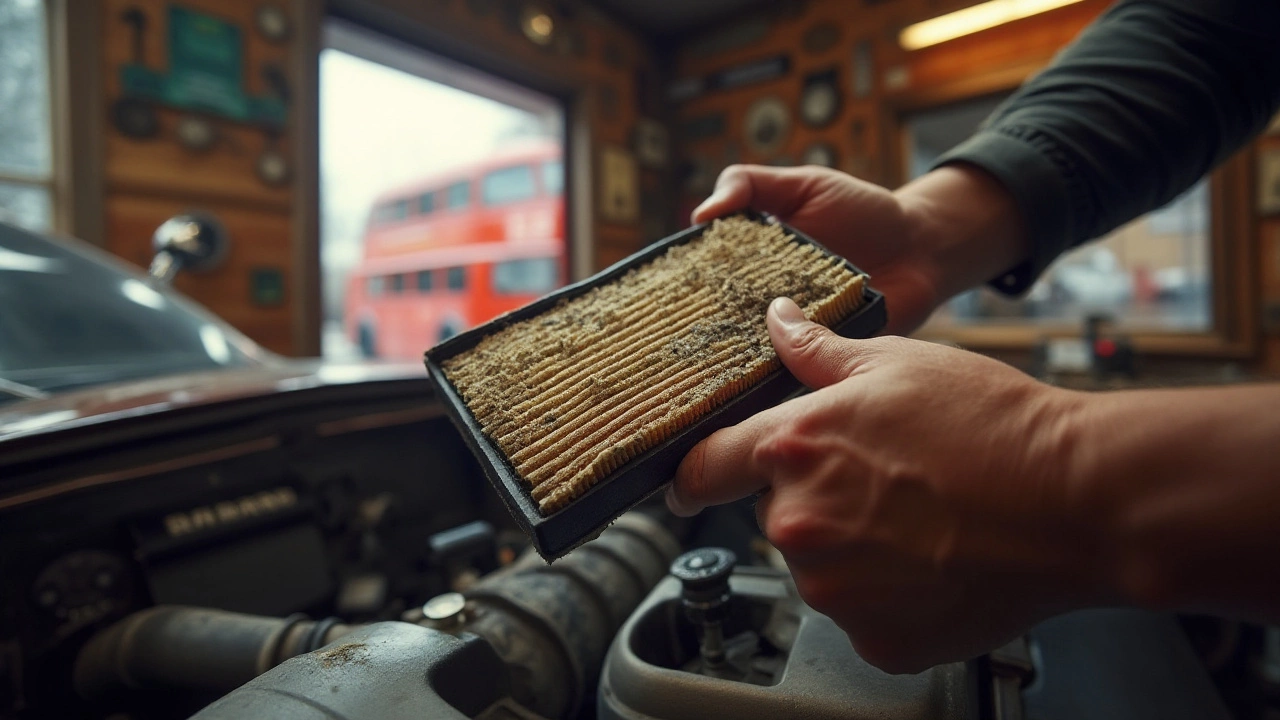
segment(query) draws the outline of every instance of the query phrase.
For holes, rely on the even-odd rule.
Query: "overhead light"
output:
[[[521,24],[524,33],[528,39],[539,45],[546,46],[552,42],[555,28],[553,19],[548,13],[536,5],[528,5],[524,10]]]
[[[1075,3],[1081,0],[991,0],[976,5],[909,26],[899,33],[899,43],[905,50],[916,50],[994,27],[1006,23]]]

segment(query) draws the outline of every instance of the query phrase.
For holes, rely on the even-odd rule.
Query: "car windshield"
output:
[[[229,367],[257,363],[242,346],[248,341],[212,317],[203,314],[167,288],[158,288],[122,269],[96,251],[72,242],[53,241],[0,223],[0,402],[97,384],[154,377],[164,374]]]

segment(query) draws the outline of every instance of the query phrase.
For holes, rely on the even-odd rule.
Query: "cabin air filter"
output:
[[[779,295],[794,299],[809,318],[849,337],[869,337],[885,325],[883,298],[866,285],[866,275],[805,236],[770,218],[735,216],[690,229],[659,242],[587,280],[568,287],[456,337],[426,352],[427,369],[450,415],[502,497],[545,559],[555,558],[595,535],[616,517],[667,483],[685,454],[702,438],[779,402],[800,387],[774,353],[765,324],[766,307]]]

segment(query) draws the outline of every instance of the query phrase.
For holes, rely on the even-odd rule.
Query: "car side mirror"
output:
[[[171,217],[157,228],[151,240],[155,254],[148,272],[155,282],[168,284],[179,271],[186,270],[196,272],[210,271],[220,265],[228,250],[229,240],[222,223],[210,214],[192,212]]]

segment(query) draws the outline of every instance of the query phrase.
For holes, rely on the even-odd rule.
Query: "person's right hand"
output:
[[[1009,247],[1019,225],[1010,198],[993,180],[974,168],[948,166],[935,171],[896,192],[834,170],[815,166],[784,168],[734,164],[720,174],[713,194],[692,213],[695,224],[748,208],[770,213],[830,248],[872,276],[872,286],[885,295],[888,313],[887,334],[908,334],[921,325],[939,304],[960,291],[994,276],[1016,261],[1017,246]]]

